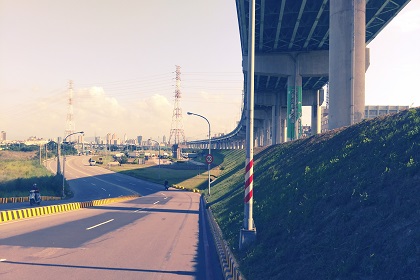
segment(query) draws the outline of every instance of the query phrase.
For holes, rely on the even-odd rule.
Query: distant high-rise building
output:
[[[142,143],[142,136],[137,136],[137,141],[140,146]]]
[[[162,141],[165,145],[166,143],[166,136],[164,135],[162,139]]]
[[[5,141],[6,139],[6,132],[5,131],[1,131],[0,136],[0,141]]]

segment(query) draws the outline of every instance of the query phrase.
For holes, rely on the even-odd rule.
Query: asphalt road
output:
[[[204,227],[203,217],[200,213],[200,196],[195,193],[176,190],[163,191],[162,186],[119,174],[114,173],[96,166],[88,166],[86,157],[74,157],[68,159],[66,166],[66,176],[75,192],[74,200],[84,200],[131,194],[135,191],[143,196],[129,201],[47,216],[35,217],[31,219],[0,223],[0,279],[178,279],[223,279],[209,230]],[[209,242],[210,246],[205,246]]]

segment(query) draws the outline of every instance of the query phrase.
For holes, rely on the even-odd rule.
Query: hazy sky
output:
[[[69,80],[73,80],[73,117],[76,131],[83,130],[86,137],[104,136],[108,133],[115,133],[122,139],[126,133],[129,139],[141,135],[145,138],[162,139],[163,134],[169,139],[174,105],[175,77],[175,65],[181,65],[181,86],[182,98],[180,103],[183,113],[182,123],[187,140],[206,138],[208,127],[204,120],[194,116],[187,116],[185,112],[190,111],[207,117],[212,125],[212,134],[230,132],[235,127],[241,111],[243,82],[241,52],[235,0],[157,0],[153,1],[139,0],[118,1],[114,0],[0,0],[0,130],[6,131],[8,139],[25,139],[31,136],[53,138],[64,135],[68,110]],[[409,105],[420,106],[420,91],[416,85],[420,75],[420,0],[412,0],[369,46],[371,50],[371,63],[366,76],[366,105]]]

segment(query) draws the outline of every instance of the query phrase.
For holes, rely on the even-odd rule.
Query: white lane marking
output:
[[[102,188],[101,189],[105,191],[107,190],[103,188]]]
[[[154,202],[156,203],[152,203],[155,205],[160,202],[158,201]]]
[[[88,230],[89,230],[100,226],[108,223],[113,221],[115,219],[112,219],[107,221],[96,225],[88,228],[85,229]]]
[[[120,188],[128,191],[134,194],[138,194],[137,192],[123,186],[109,182],[107,181],[96,177],[92,177],[92,178],[108,184],[114,185]],[[99,175],[108,174],[118,174],[116,173],[111,171],[103,170],[101,170],[107,172],[105,173],[98,173]],[[80,170],[77,170],[79,174],[80,173],[89,176],[93,175],[88,173],[87,173]]]
[[[92,183],[91,184],[95,186],[97,185],[93,183]]]
[[[146,187],[145,189],[153,191],[153,189],[149,188]]]
[[[135,212],[139,212],[143,209],[141,208],[138,209],[133,212],[137,213]]]

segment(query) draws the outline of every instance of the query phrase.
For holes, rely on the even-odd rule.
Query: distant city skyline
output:
[[[68,80],[74,81],[73,106],[75,130],[84,130],[85,137],[104,136],[109,130],[132,139],[141,134],[145,138],[169,137],[174,103],[175,79],[175,65],[181,65],[182,122],[187,140],[205,139],[208,133],[207,126],[201,119],[185,115],[188,110],[208,117],[212,127],[212,135],[231,132],[236,126],[241,114],[243,91],[242,59],[235,1],[218,0],[210,1],[181,0],[133,1],[116,1],[44,0],[40,1],[22,0],[17,1],[0,0],[0,130],[6,131],[8,139],[26,139],[33,135],[45,138],[63,137],[66,129],[66,118],[68,111]],[[370,65],[366,75],[366,105],[420,105],[420,92],[413,85],[420,73],[418,66],[420,59],[420,1],[411,1],[370,44]],[[310,124],[308,108],[304,108],[303,124]]]

